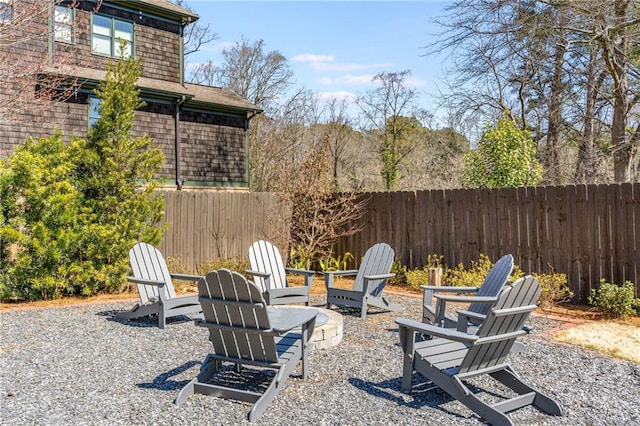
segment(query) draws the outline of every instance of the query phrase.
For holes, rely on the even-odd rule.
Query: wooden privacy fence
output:
[[[193,271],[202,263],[221,258],[226,259],[238,257],[248,257],[249,246],[257,239],[272,238],[276,235],[282,235],[284,223],[278,223],[277,217],[286,218],[290,211],[279,203],[274,195],[267,193],[198,192],[163,192],[166,202],[164,222],[169,226],[159,247],[165,256],[179,259],[180,263]]]
[[[412,268],[424,266],[428,254],[443,255],[446,266],[454,266],[461,262],[467,266],[482,253],[495,260],[505,253],[511,253],[525,273],[553,271],[566,274],[577,301],[585,303],[591,289],[602,278],[619,285],[629,279],[636,284],[636,293],[640,295],[640,183],[605,185],[578,185],[485,190],[461,190],[367,193],[368,207],[366,214],[360,219],[365,226],[362,232],[340,240],[334,249],[337,256],[349,251],[359,260],[368,247],[377,242],[387,242],[394,247],[398,261]],[[278,233],[268,217],[274,209],[284,218],[288,213],[272,194],[166,192],[166,219],[170,226],[160,247],[167,256],[177,257],[193,269],[201,263],[219,258],[246,257],[249,245],[258,238],[270,239]]]
[[[636,284],[636,294],[640,294],[640,183],[604,185],[578,185],[490,190],[460,190],[376,193],[369,194],[368,211],[362,219],[365,231],[343,239],[337,244],[336,253],[350,252],[359,259],[369,245],[379,241],[386,241],[395,248],[398,259],[408,267],[424,266],[428,254],[443,255],[445,264],[452,267],[461,262],[467,267],[482,254],[486,254],[494,261],[509,252],[525,273],[557,272],[566,273],[577,302],[585,303],[591,289],[603,278],[618,285],[629,279]]]

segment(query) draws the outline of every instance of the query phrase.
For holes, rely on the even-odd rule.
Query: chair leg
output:
[[[158,328],[163,329],[165,328],[166,320],[165,312],[164,311],[164,307],[161,306],[161,307],[158,313]]]
[[[283,371],[286,369],[280,369],[274,377],[266,390],[253,405],[248,415],[248,419],[250,422],[255,420],[260,417],[275,397],[280,387],[283,385],[287,378],[289,372]]]
[[[535,396],[532,405],[545,412],[552,415],[561,415],[562,411],[560,405],[553,399],[521,381],[515,373],[515,372],[505,369],[489,374],[495,379],[511,389],[520,395],[534,392]]]

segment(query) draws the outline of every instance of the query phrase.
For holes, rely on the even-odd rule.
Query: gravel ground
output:
[[[200,395],[191,396],[180,408],[172,404],[180,389],[197,373],[200,363],[210,349],[206,330],[196,327],[189,321],[173,321],[163,330],[156,328],[153,319],[123,322],[111,318],[115,311],[131,308],[130,301],[102,304],[0,312],[0,424],[23,425],[116,425],[120,424],[157,425],[244,424],[250,407],[246,404]],[[482,423],[479,417],[443,392],[414,377],[414,391],[407,395],[400,391],[402,356],[394,319],[398,316],[420,319],[420,300],[392,294],[391,299],[404,307],[400,313],[374,312],[363,322],[354,312],[344,311],[344,337],[339,345],[330,349],[312,351],[309,357],[310,374],[306,381],[293,375],[256,424],[339,425],[387,425],[392,424],[473,425]],[[640,366],[569,345],[554,343],[546,337],[545,331],[561,323],[538,316],[533,318],[535,331],[521,340],[528,346],[525,352],[510,355],[512,364],[526,382],[556,398],[564,410],[561,417],[549,416],[529,406],[509,415],[515,423],[529,425],[640,425]],[[476,379],[471,383],[490,392],[501,390],[488,379]],[[320,305],[324,300],[322,296],[312,296],[312,304]]]

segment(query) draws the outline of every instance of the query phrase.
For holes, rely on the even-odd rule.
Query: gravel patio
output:
[[[148,425],[245,424],[249,407],[244,404],[196,394],[179,408],[172,403],[180,389],[197,373],[200,363],[210,349],[206,330],[195,326],[189,321],[172,321],[161,331],[152,319],[125,322],[112,319],[113,312],[131,308],[131,301],[61,307],[0,311],[0,424],[23,425]],[[315,349],[309,356],[310,373],[307,380],[292,376],[262,417],[254,424],[275,425],[287,424],[308,425],[472,425],[483,424],[478,416],[443,392],[423,382],[409,395],[400,391],[402,353],[399,344],[395,317],[420,318],[420,298],[392,294],[389,299],[402,305],[404,309],[397,313],[374,311],[363,322],[356,313],[344,311],[344,338],[338,346],[328,349]],[[512,364],[525,381],[557,399],[564,410],[564,416],[554,418],[530,407],[509,414],[514,423],[528,425],[640,425],[640,366],[578,347],[552,342],[545,332],[562,324],[555,320],[536,315],[532,320],[536,331],[522,339],[528,349],[524,352],[510,355]],[[477,379],[472,383],[483,389],[498,390],[489,379]],[[312,305],[322,305],[325,296],[312,296]]]

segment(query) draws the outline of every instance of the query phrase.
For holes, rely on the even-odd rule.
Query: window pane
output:
[[[97,53],[108,55],[111,55],[111,40],[110,38],[97,35],[92,36],[92,50]]]
[[[93,15],[93,33],[102,35],[107,36],[111,36],[111,19],[109,18],[97,15]]]
[[[12,0],[0,0],[0,23],[5,22],[11,22],[12,18]]]
[[[56,23],[65,24],[72,24],[72,15],[73,9],[63,6],[56,6],[54,13],[54,19]]]
[[[92,128],[100,117],[101,111],[101,99],[93,97],[89,97],[89,128]]]
[[[55,32],[55,40],[67,42],[72,42],[72,33],[71,28],[72,27],[59,24],[56,24],[54,32]]]
[[[127,40],[131,40],[132,35],[133,31],[133,24],[129,22],[120,21],[118,20],[114,20],[115,24],[115,30],[116,36]]]
[[[56,6],[54,13],[54,34],[55,40],[67,42],[72,42],[73,16],[73,9],[62,6]]]

